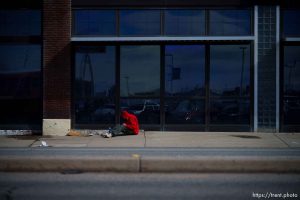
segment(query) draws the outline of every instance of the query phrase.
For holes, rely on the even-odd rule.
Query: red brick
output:
[[[43,113],[43,119],[71,119],[71,47],[70,43],[71,33],[71,0],[44,0],[43,7],[43,61]]]

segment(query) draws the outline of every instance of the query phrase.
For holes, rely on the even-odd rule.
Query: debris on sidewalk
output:
[[[71,130],[70,131],[67,135],[68,136],[82,136],[80,132],[79,131]]]
[[[42,143],[37,147],[51,147],[46,143],[47,142],[42,140],[40,142]]]
[[[101,135],[101,131],[97,130],[79,130],[81,131],[74,130],[70,130],[68,134],[65,136],[74,136],[85,137],[92,136]]]

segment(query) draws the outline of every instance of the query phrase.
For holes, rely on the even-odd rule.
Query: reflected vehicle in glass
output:
[[[160,105],[156,103],[146,100],[145,101],[143,104],[136,104],[129,107],[129,111],[136,115],[139,115],[146,111],[159,111],[160,109]]]
[[[203,124],[205,120],[204,113],[204,104],[205,104],[203,100],[180,100],[182,101],[171,102],[171,101],[167,103],[171,103],[166,106],[166,122],[169,123],[183,124],[184,123],[198,123]]]
[[[160,122],[160,104],[158,99],[122,99],[121,102],[121,110],[125,109],[129,112],[136,115],[141,125],[142,124],[159,124]]]
[[[95,110],[93,114],[93,119],[96,121],[104,118],[105,119],[109,119],[107,118],[111,119],[111,121],[114,119],[115,115],[115,105],[113,104],[104,104],[104,105]]]
[[[300,108],[300,100],[299,96],[285,96],[284,102],[284,106],[285,122],[288,122],[290,124],[299,124],[300,122],[299,118]]]
[[[213,101],[212,103],[211,118],[211,122],[220,124],[224,123],[231,124],[229,123],[238,124],[242,124],[249,123],[250,117],[249,119],[249,115],[250,105],[249,100],[233,99],[229,100],[221,100]]]

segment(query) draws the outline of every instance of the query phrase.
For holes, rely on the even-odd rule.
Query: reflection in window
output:
[[[120,77],[121,95],[122,97],[139,96],[159,96],[160,90],[160,46],[152,46],[121,46],[120,65],[121,71]]]
[[[13,124],[40,124],[41,114],[41,73],[41,45],[0,45],[0,96],[0,107],[1,113],[5,113],[5,115],[0,115],[0,125]]]
[[[160,25],[160,10],[121,10],[120,13],[120,35],[125,36],[147,36],[160,35],[160,30],[161,32]]]
[[[210,80],[211,96],[250,96],[250,45],[211,45],[211,58],[210,63],[211,67],[210,76]]]
[[[223,98],[225,99],[215,99],[211,101],[211,115],[210,120],[212,124],[232,124],[230,125],[237,124],[250,124],[250,100],[247,98],[241,98],[227,99]]]
[[[0,36],[37,36],[41,35],[41,12],[38,10],[0,10]]]
[[[93,124],[114,123],[115,119],[115,51],[115,47],[111,46],[103,46],[91,47],[83,46],[76,49],[75,60],[75,115],[76,123],[83,124]]]
[[[100,35],[105,36],[116,35],[116,14],[114,10],[75,10],[74,13],[74,35]]]
[[[201,10],[165,10],[165,35],[178,35],[183,36],[200,35],[204,35],[205,33],[205,12]]]
[[[219,36],[226,35],[224,36],[233,35],[251,35],[251,14],[250,10],[211,10],[210,13],[210,17],[209,26],[210,28],[209,35],[221,35]]]
[[[136,115],[138,119],[140,124],[159,124],[160,122],[160,106],[159,99],[121,99],[121,110],[126,110]]]
[[[300,10],[285,10],[283,13],[284,23],[283,21],[284,31],[284,35],[287,36],[300,36]]]
[[[205,122],[205,101],[203,100],[191,99],[182,99],[174,98],[172,99],[167,99],[165,103],[165,119],[167,124],[204,124]]]
[[[250,125],[250,45],[211,45],[210,70],[210,91],[211,95],[210,112],[210,120],[212,124],[241,124]]]
[[[300,46],[285,46],[284,49],[284,123],[286,124],[290,124],[299,125],[300,123],[300,83],[299,76],[300,78]]]
[[[205,75],[204,71],[205,69],[205,59],[204,46],[198,45],[167,45],[165,49],[165,95],[170,96],[205,96],[205,85],[204,87]]]

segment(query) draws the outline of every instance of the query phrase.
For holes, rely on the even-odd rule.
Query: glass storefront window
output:
[[[247,35],[251,35],[251,11],[249,10],[210,10],[209,13],[210,13],[209,30],[209,35],[216,36],[234,36]]]
[[[205,122],[205,101],[202,99],[189,99],[173,98],[169,98],[171,99],[166,99],[165,104],[165,119],[167,124],[204,124]]]
[[[205,94],[205,57],[205,47],[202,45],[167,45],[165,48],[165,96],[204,96]]]
[[[289,37],[298,36],[299,38],[300,34],[300,10],[284,10],[283,13],[283,18],[284,36]]]
[[[127,111],[136,115],[138,119],[140,124],[159,124],[160,122],[160,104],[159,99],[146,98],[140,99],[129,99],[121,98],[120,105],[121,103],[121,110],[127,110]]]
[[[0,107],[1,113],[5,113],[5,115],[0,115],[0,125],[15,124],[41,124],[41,45],[26,44],[22,45],[8,44],[1,44],[0,47],[0,88]]]
[[[41,11],[37,10],[0,10],[0,36],[40,36],[41,34]]]
[[[93,35],[108,36],[112,36],[116,35],[116,11],[114,10],[74,10],[73,14],[74,18],[74,25],[73,34],[76,35]]]
[[[210,122],[213,124],[229,124],[233,125],[238,124],[250,124],[250,100],[247,98],[222,98],[220,99],[212,99],[210,107]]]
[[[115,123],[115,61],[115,46],[99,46],[95,47],[81,46],[76,48],[75,59],[75,119],[77,124],[103,124],[107,123],[111,124]]]
[[[300,82],[299,78],[300,76],[300,46],[285,46],[284,49],[284,82],[283,87],[284,91],[283,98],[284,103],[283,107],[284,113],[284,124],[289,125],[299,125],[300,123]]]
[[[165,19],[164,23],[165,35],[172,36],[181,36],[204,35],[205,33],[205,11],[203,10],[165,10],[164,15]]]
[[[142,44],[130,45],[124,44],[113,46],[76,46],[75,57],[76,68],[75,73],[75,123],[79,125],[112,125],[119,122],[120,111],[126,110],[134,114],[138,117],[141,127],[146,128],[152,127],[155,129],[159,127],[168,129],[183,126],[199,129],[205,127],[212,128],[216,126],[249,127],[251,119],[251,82],[250,77],[251,67],[251,44],[245,44],[183,44],[176,44],[155,45]],[[211,51],[206,53],[206,49]]]
[[[120,35],[123,36],[157,36],[161,34],[161,23],[160,10],[120,10],[119,14],[120,18]]]
[[[210,60],[210,96],[211,100],[210,109],[210,120],[212,124],[250,124],[250,45],[211,45]]]
[[[148,96],[159,96],[160,92],[160,46],[150,45],[139,45],[137,46],[121,46],[120,49],[120,93],[121,97],[127,97]]]
[[[219,96],[223,97],[234,96],[239,96],[241,97],[250,95],[250,45],[211,45],[211,56],[210,63],[211,67],[210,72],[210,88],[211,96]]]

